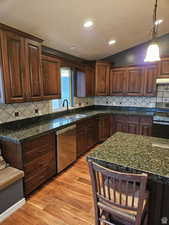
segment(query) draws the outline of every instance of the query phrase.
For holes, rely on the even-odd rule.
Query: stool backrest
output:
[[[147,178],[147,174],[139,174],[123,173],[111,170],[107,168],[101,166],[91,161],[88,161],[91,178],[92,186],[95,201],[95,205],[99,201],[106,204],[112,205],[121,209],[131,210],[136,212],[136,222],[140,222],[141,217],[143,208],[144,206],[145,200],[147,196],[145,195],[146,191]],[[135,223],[138,224],[140,223]]]

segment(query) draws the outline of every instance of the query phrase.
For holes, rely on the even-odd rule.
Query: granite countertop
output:
[[[123,172],[145,172],[149,173],[150,177],[153,179],[158,180],[169,183],[169,141],[168,139],[148,137],[137,135],[118,132],[109,138],[102,144],[98,146],[89,154],[87,158],[95,161],[102,165],[115,170]]]
[[[94,116],[102,114],[106,114],[108,113],[112,114],[125,115],[136,115],[153,116],[155,112],[143,111],[139,111],[129,110],[131,111],[123,110],[107,109],[104,109],[100,110],[95,110],[81,111],[81,113],[76,113],[67,115],[57,118],[50,118],[39,121],[33,122],[29,122],[29,124],[25,124],[20,126],[9,126],[4,128],[4,127],[0,129],[0,140],[4,140],[9,141],[16,143],[19,143],[30,140],[32,138],[45,134],[45,133],[54,132],[65,127],[73,124],[80,120]],[[20,122],[21,121],[16,122],[19,124]]]

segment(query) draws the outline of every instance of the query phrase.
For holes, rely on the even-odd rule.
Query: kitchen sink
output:
[[[83,114],[74,114],[76,115],[65,116],[65,118],[70,119],[81,119],[87,117],[87,115]]]

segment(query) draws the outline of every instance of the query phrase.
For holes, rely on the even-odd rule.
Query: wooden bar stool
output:
[[[133,225],[139,225],[147,223],[147,212],[148,192],[146,191],[147,179],[147,174],[136,174],[122,173],[108,169],[97,164],[91,161],[88,161],[93,193],[95,211],[95,215],[96,225],[107,224],[112,225],[116,224]]]

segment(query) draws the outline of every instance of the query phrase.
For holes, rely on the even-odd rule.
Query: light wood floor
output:
[[[80,159],[70,168],[60,175],[55,177],[46,184],[40,189],[31,195],[26,204],[11,216],[4,221],[1,225],[93,225],[94,221],[93,202],[91,194],[91,187],[89,179],[88,167],[86,162],[86,158],[85,156]]]

